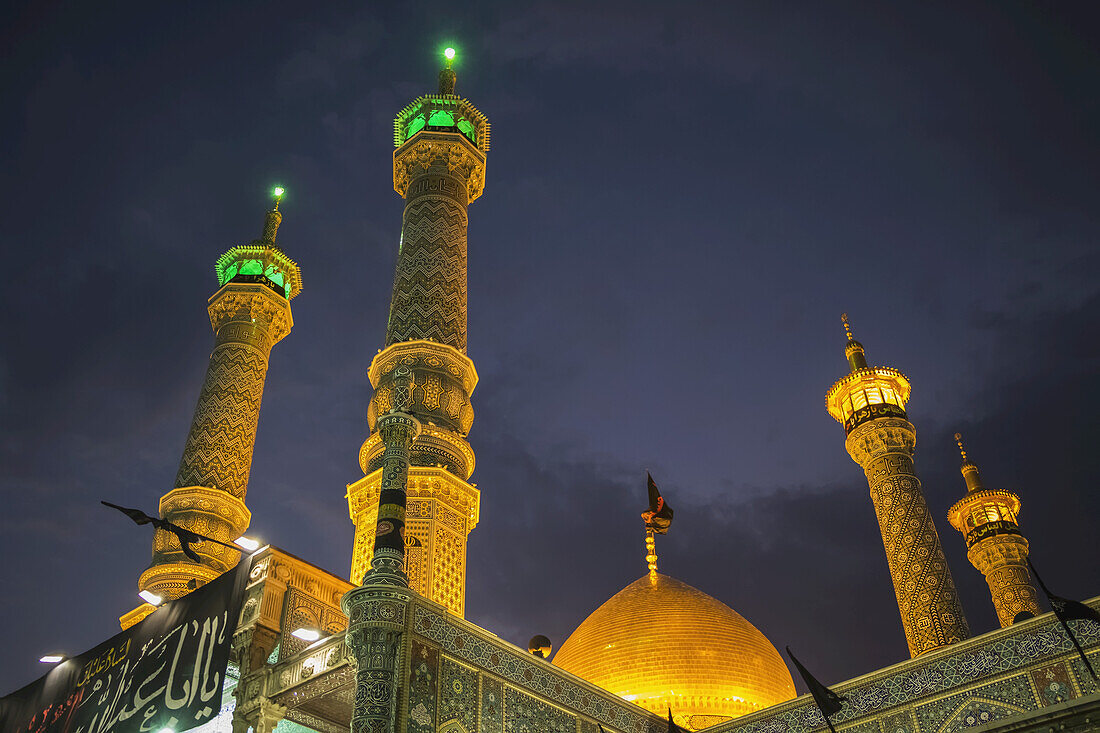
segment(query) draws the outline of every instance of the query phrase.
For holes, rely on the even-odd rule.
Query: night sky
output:
[[[1097,545],[1100,387],[1100,68],[1097,7],[1045,4],[638,3],[290,3],[25,3],[2,16],[0,231],[5,277],[0,293],[0,628],[4,629],[0,693],[42,674],[41,653],[83,651],[118,631],[117,617],[137,605],[136,580],[149,561],[151,532],[98,505],[101,498],[151,511],[172,484],[213,341],[205,306],[216,285],[212,264],[226,248],[258,237],[272,184],[287,186],[279,243],[304,271],[293,332],[272,351],[248,496],[255,535],[337,574],[348,573],[352,540],[344,487],[361,476],[357,463],[370,391],[365,368],[383,342],[403,204],[391,188],[392,116],[415,96],[435,90],[439,48],[458,47],[458,93],[471,99],[493,123],[485,195],[469,207],[469,352],[482,377],[473,398],[481,522],[470,537],[466,617],[519,645],[541,632],[559,646],[592,609],[645,572],[642,519],[648,468],[677,514],[669,536],[659,539],[660,568],[729,604],[831,684],[908,658],[866,478],[845,452],[843,429],[824,412],[824,391],[847,370],[840,314],[846,310],[872,364],[897,366],[914,382],[909,414],[918,429],[917,466],[974,633],[997,627],[987,588],[944,515],[964,490],[952,433],[960,429],[988,485],[1017,491],[1033,559],[1057,593],[1082,599],[1100,594]]]

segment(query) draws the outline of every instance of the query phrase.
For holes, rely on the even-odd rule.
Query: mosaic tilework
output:
[[[1083,662],[1076,656],[1068,661],[1068,665],[1075,680],[1076,685],[1082,696],[1093,694],[1100,691],[1100,687],[1096,683],[1091,677]],[[1088,654],[1091,665],[1093,669],[1100,673],[1100,654]],[[1082,635],[1079,632],[1079,639]]]
[[[1059,663],[1031,671],[1032,680],[1043,705],[1051,705],[1067,701],[1076,697],[1076,693],[1070,680],[1069,671],[1065,664]]]
[[[533,695],[543,697],[571,710],[600,721],[608,727],[629,733],[665,733],[666,725],[660,718],[611,694],[575,683],[563,672],[547,662],[537,659],[513,646],[482,632],[472,625],[442,614],[427,606],[415,605],[413,616],[413,629],[415,633],[437,644],[445,650],[445,657],[449,656],[496,676]],[[510,730],[506,715],[505,730]]]
[[[478,676],[476,671],[444,657],[442,664],[440,696],[440,721],[458,720],[468,731],[475,731],[477,723],[478,695]]]
[[[505,733],[576,733],[576,719],[571,715],[536,698],[509,687],[505,690]]]
[[[439,650],[414,639],[411,646],[410,695],[411,704],[408,716],[408,733],[434,733],[436,726],[436,709],[437,705],[436,686],[439,676]]]
[[[902,711],[897,711],[887,718],[892,708],[927,701],[923,720],[913,721],[915,728],[905,733],[946,733],[939,728],[947,724],[966,728],[969,713],[962,714],[963,706],[980,691],[993,699],[994,706],[976,710],[980,721],[982,710],[999,719],[1008,710],[1033,710],[1050,703],[1037,696],[1027,674],[1030,669],[1048,666],[1063,657],[1070,672],[1069,681],[1084,694],[1096,691],[1096,686],[1075,654],[1072,644],[1057,622],[1049,616],[992,633],[986,637],[964,642],[894,668],[833,688],[850,698],[844,709],[832,719],[845,733],[857,727],[843,723],[868,717],[898,724]],[[824,721],[809,697],[804,695],[796,700],[709,729],[715,733],[799,733],[824,727]],[[1073,627],[1094,665],[1100,664],[1100,625],[1075,622]],[[1016,672],[1011,678],[967,690],[968,686]],[[947,710],[942,707],[947,699],[956,701],[954,708]],[[883,728],[882,733],[898,733],[896,728]],[[961,715],[960,722],[951,720],[953,715]]]
[[[904,711],[884,718],[881,722],[881,733],[916,733],[916,723],[911,711]]]
[[[984,724],[1003,717],[1036,708],[1038,704],[1027,675],[1021,674],[997,682],[972,689],[919,706],[914,711],[921,731],[944,731]]]
[[[479,733],[503,733],[504,729],[503,725],[503,687],[500,682],[492,678],[483,676],[480,707],[481,708]]]

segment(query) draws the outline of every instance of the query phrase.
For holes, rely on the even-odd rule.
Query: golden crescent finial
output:
[[[847,313],[845,311],[841,317],[848,340],[850,341],[855,340],[851,331]]]

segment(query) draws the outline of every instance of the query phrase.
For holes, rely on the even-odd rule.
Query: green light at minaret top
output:
[[[214,267],[220,288],[230,282],[257,282],[265,285],[288,300],[292,299],[300,292],[302,285],[299,267],[274,243],[283,217],[279,207],[286,190],[282,185],[276,185],[270,190],[273,202],[270,210],[266,212],[263,231],[261,237],[247,245],[233,247],[218,259]]]
[[[444,67],[439,73],[439,94],[419,97],[403,109],[396,117],[394,123],[394,146],[398,149],[420,132],[459,132],[483,154],[489,150],[489,122],[469,101],[457,96],[455,92],[457,78],[453,66],[458,53],[453,46],[447,46],[443,52]]]

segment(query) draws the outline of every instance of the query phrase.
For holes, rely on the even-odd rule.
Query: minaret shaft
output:
[[[1039,604],[1038,593],[1032,584],[1027,563],[1029,544],[1023,536],[1004,534],[983,539],[970,547],[967,554],[969,561],[985,576],[1001,627],[1006,627],[1012,624],[1021,612],[1036,616],[1044,613]]]
[[[448,172],[445,160],[438,158],[413,177],[408,189],[386,339],[386,347],[401,341],[430,340],[446,344],[465,353],[467,338],[467,216],[466,183]]]
[[[215,265],[220,288],[208,301],[208,315],[216,338],[172,490],[160,498],[160,516],[186,529],[230,544],[248,529],[251,515],[245,504],[260,409],[271,348],[290,332],[293,322],[289,301],[302,289],[299,267],[273,244],[282,218],[276,197],[275,207],[265,215],[263,239],[229,249]],[[173,600],[235,566],[240,552],[212,542],[201,542],[191,548],[201,557],[198,563],[185,556],[174,534],[157,530],[154,536],[151,566],[140,575],[139,588]],[[141,609],[122,618],[125,625],[141,618]]]
[[[264,311],[265,293],[249,294],[240,290],[263,288],[257,285],[240,285],[230,308],[218,305],[216,339],[184,449],[174,487],[203,486],[219,489],[243,501],[246,493],[263,391],[272,343],[269,324],[263,319],[258,324],[252,314],[255,310]]]
[[[865,422],[855,428],[845,442],[850,456],[864,469],[879,524],[900,614],[911,656],[966,639],[969,631],[947,563],[912,460],[915,443],[915,428],[905,418],[887,417]]]
[[[968,625],[913,463],[917,432],[905,414],[911,391],[908,378],[894,368],[868,366],[862,344],[854,339],[845,313],[842,317],[848,339],[845,350],[851,373],[837,381],[826,394],[827,411],[845,427],[847,453],[864,470],[877,516],[904,631],[912,657],[969,638]]]

